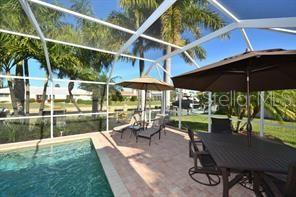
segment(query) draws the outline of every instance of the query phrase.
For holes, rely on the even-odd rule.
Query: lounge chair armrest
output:
[[[161,119],[159,118],[153,118],[155,119],[151,119],[151,121],[155,121]]]
[[[200,151],[196,153],[199,155],[210,155],[209,152],[205,151]]]

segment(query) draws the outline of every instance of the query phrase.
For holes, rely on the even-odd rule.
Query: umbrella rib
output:
[[[255,69],[257,70],[252,70],[251,73],[254,73],[267,70],[271,69],[277,66],[266,66],[266,67]]]
[[[209,89],[209,86],[210,88],[213,84],[214,83],[220,78],[223,76],[221,75],[218,76],[214,78],[216,79],[214,79],[210,82],[209,82],[207,86],[208,88],[206,89]]]

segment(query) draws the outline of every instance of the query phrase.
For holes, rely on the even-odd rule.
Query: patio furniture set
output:
[[[223,197],[229,196],[229,190],[238,183],[247,188],[253,190],[257,197],[264,194],[270,196],[296,196],[296,150],[284,144],[261,139],[252,136],[251,113],[250,92],[255,91],[265,91],[274,90],[295,89],[296,79],[296,50],[270,49],[272,50],[252,51],[247,51],[239,55],[227,58],[223,60],[172,78],[175,88],[189,89],[193,90],[218,92],[233,91],[246,92],[247,125],[246,123],[247,136],[232,132],[232,125],[230,119],[212,119],[211,129],[211,133],[197,133],[199,140],[197,141],[193,132],[188,127],[188,134],[190,139],[189,146],[189,155],[194,158],[194,165],[188,172],[190,177],[197,182],[209,186],[214,186],[220,183],[220,177],[222,177],[223,185]],[[119,83],[122,86],[137,89],[145,90],[145,106],[144,111],[146,111],[147,90],[171,90],[173,87],[150,77],[144,76],[145,77]],[[144,121],[140,126],[134,124],[126,127],[139,132],[135,132],[137,140],[140,136],[141,138],[149,139],[150,146],[152,136],[159,134],[159,139],[162,126],[155,120],[149,129],[147,129]],[[205,175],[205,179],[198,178],[199,175]],[[278,179],[284,174],[285,176],[283,180]],[[197,144],[202,144],[201,150]],[[277,78],[280,78],[281,82],[278,82]]]
[[[139,112],[135,112],[132,116],[129,122],[129,123],[118,126],[113,128],[113,131],[121,133],[121,139],[123,136],[124,132],[128,131],[129,129],[130,133],[130,136],[133,135],[136,137],[136,142],[138,142],[138,139],[141,138],[149,140],[149,146],[151,145],[151,141],[153,137],[153,136],[158,135],[159,140],[161,137],[161,132],[163,131],[166,136],[165,126],[167,117],[168,116],[158,114],[152,121],[151,119],[151,123],[141,120],[141,116]]]
[[[189,169],[189,174],[194,181],[209,186],[214,186],[220,183],[220,176],[222,177],[223,183],[223,197],[229,196],[229,191],[234,185],[239,184],[243,186],[252,185],[247,188],[253,190],[256,196],[263,196],[263,193],[268,196],[296,196],[296,165],[295,161],[296,157],[296,150],[289,146],[281,143],[265,140],[252,136],[252,144],[248,146],[248,141],[244,135],[234,133],[229,129],[227,133],[225,129],[221,130],[220,128],[230,128],[231,123],[229,119],[215,119],[213,123],[212,133],[207,133],[197,132],[198,141],[194,137],[194,133],[188,127],[188,134],[190,139],[189,146],[189,155],[194,158],[194,167]],[[205,175],[206,179],[202,179],[200,175]],[[202,151],[197,145],[201,143]]]
[[[212,120],[212,128],[211,133],[197,133],[203,148],[202,152],[196,144],[192,131],[188,128],[188,132],[190,139],[190,148],[189,153],[194,159],[194,167],[189,169],[189,175],[198,182],[207,185],[215,185],[219,184],[221,175],[223,182],[223,196],[228,196],[230,188],[238,183],[254,191],[257,196],[262,196],[262,191],[269,196],[296,196],[296,178],[295,174],[296,164],[296,150],[284,144],[261,139],[252,136],[251,113],[250,92],[255,91],[283,90],[288,89],[295,89],[296,79],[295,70],[296,54],[296,50],[270,49],[272,50],[252,51],[247,51],[239,55],[227,58],[223,60],[181,75],[172,78],[175,87],[179,88],[203,91],[222,92],[233,91],[246,92],[247,123],[246,127],[247,133],[247,137],[239,134],[232,134],[230,120]],[[197,174],[204,174],[207,178],[207,182],[202,181],[193,176]],[[288,175],[283,180],[278,180],[279,174],[283,174]],[[236,173],[234,178],[229,180],[230,175]],[[251,182],[251,187],[247,187],[246,181]],[[277,173],[277,176],[271,176],[270,173]]]

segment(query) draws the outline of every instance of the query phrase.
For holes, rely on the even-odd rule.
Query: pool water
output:
[[[99,159],[93,146],[91,140],[87,140],[77,141],[65,144],[56,144],[48,146],[40,146],[37,150],[36,148],[4,153],[0,153],[0,196],[93,196],[108,197],[113,196],[113,194]]]

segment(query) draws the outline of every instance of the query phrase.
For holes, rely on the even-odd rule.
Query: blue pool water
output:
[[[5,153],[0,153],[0,196],[84,196],[96,196],[105,197],[114,196],[107,180],[99,159],[93,146],[91,140],[84,140],[82,141],[77,141],[65,144],[58,144],[47,146],[40,146],[37,152],[36,148]]]

